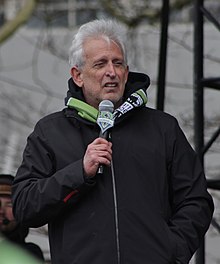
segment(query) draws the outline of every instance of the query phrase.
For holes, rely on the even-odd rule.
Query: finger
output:
[[[112,143],[110,142],[106,142],[99,144],[95,144],[92,146],[92,150],[95,151],[109,151],[107,152],[112,153]]]
[[[88,145],[84,156],[83,163],[85,173],[89,176],[94,176],[100,164],[107,165],[108,167],[111,163],[112,155],[112,143],[107,141],[107,140],[100,138],[96,138],[92,143]]]

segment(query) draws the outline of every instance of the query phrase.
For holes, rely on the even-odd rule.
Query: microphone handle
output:
[[[98,174],[103,174],[104,167],[102,166],[104,165],[99,165],[99,167],[97,173]]]
[[[108,131],[105,131],[103,134],[101,131],[99,137],[106,139],[108,139],[109,135]],[[104,168],[104,166],[103,165],[99,165],[99,167],[97,173],[98,174],[103,174]]]

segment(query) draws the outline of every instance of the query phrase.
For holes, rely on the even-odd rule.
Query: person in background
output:
[[[70,75],[66,106],[63,110],[44,117],[38,122],[28,138],[21,165],[18,169],[13,185],[13,209],[18,220],[32,227],[37,227],[48,223],[52,264],[129,264],[155,264],[188,263],[200,244],[210,224],[213,212],[213,200],[207,190],[206,179],[198,157],[190,145],[174,117],[167,113],[147,107],[147,89],[150,83],[149,77],[143,73],[129,71],[123,33],[119,24],[111,20],[95,20],[81,26],[73,39],[70,51]],[[111,125],[107,131],[100,133],[100,128],[107,127]],[[107,110],[100,109],[107,104]]]
[[[12,175],[8,174],[0,174],[0,233],[2,234],[4,238],[13,243],[23,248],[36,257],[41,260],[44,260],[43,254],[39,246],[35,244],[30,242],[26,242],[25,239],[27,237],[29,230],[28,228],[18,224],[15,219],[12,210],[11,192],[11,188],[14,178]]]

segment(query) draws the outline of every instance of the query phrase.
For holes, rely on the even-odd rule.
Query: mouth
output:
[[[118,83],[116,82],[108,82],[104,84],[104,87],[107,88],[114,88],[118,87]]]

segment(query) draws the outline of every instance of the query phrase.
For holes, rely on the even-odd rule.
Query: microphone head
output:
[[[104,100],[100,102],[99,107],[99,114],[97,119],[97,123],[101,129],[102,134],[104,134],[109,128],[113,127],[114,123],[114,118],[113,114],[114,110],[114,104],[109,100]]]
[[[107,112],[113,113],[114,109],[114,104],[109,100],[104,100],[100,102],[99,107],[99,111],[102,112],[104,111]]]

